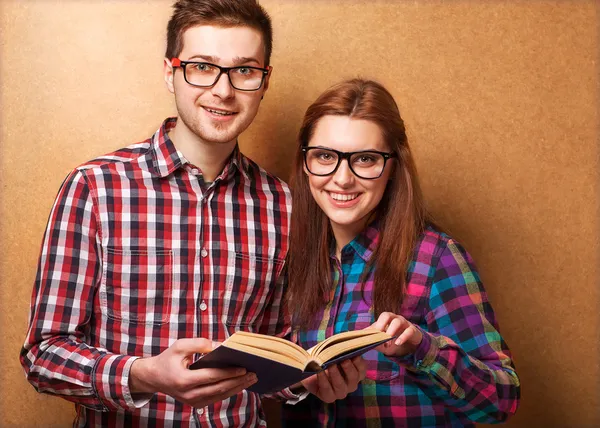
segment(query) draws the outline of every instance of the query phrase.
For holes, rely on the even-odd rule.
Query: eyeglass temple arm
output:
[[[181,65],[181,60],[178,58],[173,58],[172,57],[171,62],[172,67],[180,67]]]

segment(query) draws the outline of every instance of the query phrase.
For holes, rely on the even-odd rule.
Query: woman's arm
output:
[[[520,395],[520,382],[515,370],[510,351],[499,332],[493,311],[470,255],[458,244],[450,239],[439,260],[428,301],[429,305],[426,317],[427,332],[396,315],[396,321],[384,319],[391,314],[383,314],[374,326],[399,337],[395,344],[379,349],[412,372],[426,374],[439,389],[436,393],[436,398],[444,400],[447,406],[465,415],[471,420],[481,423],[503,422],[517,411]]]

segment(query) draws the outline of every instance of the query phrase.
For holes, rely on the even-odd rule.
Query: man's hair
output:
[[[246,26],[257,30],[261,33],[265,49],[265,67],[269,65],[272,48],[272,26],[270,17],[257,0],[177,0],[173,5],[173,14],[167,26],[167,39],[166,58],[178,57],[183,48],[183,33],[190,28],[201,25],[212,25],[222,27],[235,27]]]

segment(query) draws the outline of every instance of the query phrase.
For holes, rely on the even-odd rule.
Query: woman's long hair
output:
[[[374,283],[373,304],[376,318],[383,311],[399,312],[406,286],[406,272],[412,256],[416,240],[426,224],[426,214],[413,158],[408,145],[404,124],[392,95],[380,84],[371,80],[353,79],[331,86],[307,109],[299,134],[299,141],[291,183],[293,199],[288,266],[289,288],[288,301],[295,325],[304,329],[314,325],[313,319],[326,303],[331,289],[330,252],[333,237],[327,217],[312,197],[307,176],[303,168],[303,155],[301,148],[308,145],[318,121],[327,115],[346,116],[354,119],[371,121],[378,125],[389,147],[396,155],[393,166],[393,170],[377,210],[380,234],[377,247],[371,257],[362,278],[363,283],[374,266]]]

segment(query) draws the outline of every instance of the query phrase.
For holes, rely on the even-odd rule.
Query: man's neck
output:
[[[186,159],[201,170],[205,182],[213,182],[222,171],[226,163],[234,149],[236,144],[236,140],[226,143],[211,143],[203,140],[193,133],[185,126],[180,126],[180,120],[178,123],[169,133],[169,137],[175,146],[183,155]]]

